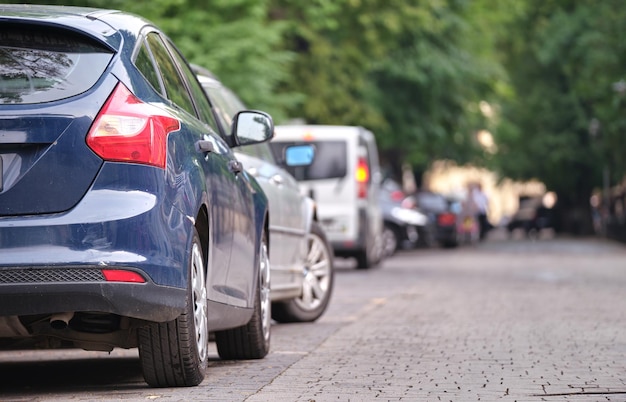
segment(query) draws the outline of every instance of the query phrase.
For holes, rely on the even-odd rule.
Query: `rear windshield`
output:
[[[296,142],[271,142],[270,145],[275,158],[280,163],[284,166],[284,150],[287,146],[304,144],[313,145],[315,152],[312,164],[308,166],[286,166],[284,167],[299,181],[339,178],[345,177],[347,173],[347,150],[346,141],[338,141],[318,141]]]
[[[113,55],[111,51],[91,39],[73,33],[55,29],[7,24],[0,28],[0,104],[23,104],[42,103],[67,98],[84,92],[93,86],[105,70]]]
[[[435,212],[437,213],[446,211],[448,208],[448,203],[442,195],[434,193],[417,193],[416,200],[418,207],[424,210]]]

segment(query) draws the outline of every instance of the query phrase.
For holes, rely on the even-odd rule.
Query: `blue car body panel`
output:
[[[68,7],[66,12],[34,5],[29,13],[18,13],[12,5],[0,5],[0,25],[18,22],[67,30],[92,38],[112,53],[110,62],[95,84],[83,93],[50,102],[27,104],[0,104],[0,155],[3,168],[0,192],[0,316],[44,315],[65,311],[87,311],[113,314],[142,320],[164,322],[175,318],[184,310],[187,287],[187,269],[193,226],[206,230],[200,236],[206,240],[208,302],[221,306],[213,327],[226,328],[241,325],[251,316],[258,269],[257,252],[267,219],[267,199],[254,179],[244,173],[235,173],[228,169],[228,162],[236,158],[224,139],[211,130],[210,126],[173,104],[154,89],[132,62],[136,47],[146,32],[153,32],[155,28],[142,18],[112,12]],[[169,134],[167,141],[167,163],[165,169],[140,164],[104,161],[89,148],[84,139],[106,100],[120,82],[142,101],[155,105],[180,121],[180,129]],[[119,268],[139,273],[146,281],[142,283],[107,282],[97,273],[104,268]],[[196,148],[196,142],[203,139],[214,143],[214,153],[201,153]],[[227,312],[236,310],[229,319]]]

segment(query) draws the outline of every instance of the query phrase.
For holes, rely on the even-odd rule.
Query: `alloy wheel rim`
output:
[[[384,253],[387,255],[391,255],[395,251],[397,247],[397,243],[395,235],[391,229],[387,228],[386,228],[383,233],[383,243]]]
[[[202,256],[198,244],[194,243],[192,251],[191,283],[192,287],[193,308],[195,335],[198,353],[201,361],[206,359],[208,351],[208,329],[207,306],[207,294],[206,285],[204,277],[204,266]]]
[[[260,300],[262,328],[264,338],[266,342],[268,341],[270,336],[271,316],[270,284],[270,262],[266,243],[264,241],[261,246],[260,267],[259,273],[260,277]]]
[[[331,257],[323,240],[318,236],[314,234],[310,234],[308,242],[309,246],[305,265],[301,296],[295,299],[295,303],[301,308],[308,311],[314,310],[324,303],[328,293],[331,279]]]

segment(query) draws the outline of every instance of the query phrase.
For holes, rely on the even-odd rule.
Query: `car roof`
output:
[[[203,78],[211,79],[215,81],[219,81],[219,80],[216,75],[207,69],[196,64],[191,63],[190,66],[191,67],[193,72],[200,77],[205,77]]]
[[[45,27],[58,27],[71,30],[83,34],[88,35],[106,45],[115,51],[119,50],[123,42],[122,32],[128,33],[136,38],[145,25],[154,25],[146,19],[136,15],[115,10],[110,10],[86,7],[39,5],[21,4],[0,4],[0,25],[11,22],[18,23],[24,22]]]
[[[65,6],[43,5],[19,4],[0,4],[0,12],[4,15],[10,15],[18,17],[31,18],[51,18],[69,16],[76,16],[85,17],[91,15],[95,16],[99,14],[106,13],[115,12],[115,10],[109,10],[87,7]]]

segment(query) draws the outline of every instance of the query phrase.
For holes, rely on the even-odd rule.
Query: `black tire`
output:
[[[194,386],[199,384],[204,380],[208,359],[208,343],[207,296],[205,274],[205,260],[197,231],[194,229],[190,253],[188,289],[185,312],[173,321],[162,323],[152,323],[138,330],[138,337],[139,355],[145,380],[152,387]]]
[[[437,241],[433,232],[427,227],[420,227],[418,230],[419,237],[417,242],[416,247],[427,248],[432,248],[437,246]]]
[[[367,250],[362,250],[355,254],[355,258],[357,263],[356,266],[357,269],[368,269],[374,266],[375,265],[373,261],[371,260],[370,253],[369,254]]]
[[[448,240],[443,242],[443,247],[446,248],[450,249],[451,248],[457,248],[459,245],[459,240],[457,239],[453,240]]]
[[[311,322],[316,320],[325,312],[330,300],[334,283],[333,252],[324,232],[317,222],[313,222],[307,242],[307,258],[305,262],[303,283],[301,295],[297,298],[282,302],[274,303],[272,307],[272,318],[280,323],[297,322]]]
[[[380,244],[373,247],[369,249],[362,250],[354,254],[357,263],[356,268],[359,269],[367,269],[372,268],[380,264],[384,256],[382,241],[382,232],[381,237]]]
[[[263,358],[268,354],[270,347],[271,321],[270,280],[270,266],[268,250],[267,237],[264,232],[257,258],[259,263],[257,283],[255,293],[253,315],[247,324],[237,328],[215,332],[215,339],[218,353],[221,358],[226,360],[257,359]]]

